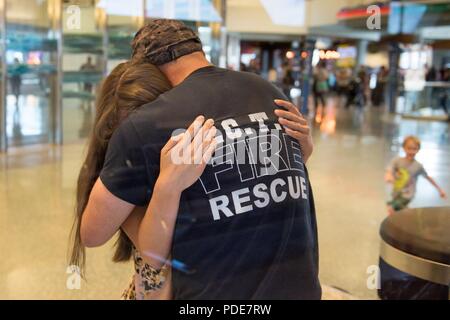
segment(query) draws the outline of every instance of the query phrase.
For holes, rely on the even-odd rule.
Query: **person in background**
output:
[[[25,66],[24,66],[20,63],[18,58],[14,58],[14,62],[13,65],[10,70],[10,76],[11,90],[16,99],[16,103],[18,104],[18,100],[21,93],[22,77],[22,76],[25,72]]]
[[[370,88],[369,84],[370,80],[370,76],[367,70],[367,66],[362,65],[359,70],[357,74],[361,88],[362,92],[363,102],[365,105],[367,101],[369,101],[370,92]]]
[[[340,97],[344,96],[348,97],[350,81],[351,79],[351,70],[348,68],[339,68],[336,72],[336,92],[339,98]]]
[[[450,69],[444,66],[440,69],[439,74],[439,80],[445,82],[450,80]]]
[[[438,77],[437,72],[435,67],[433,65],[432,67],[428,69],[428,66],[425,67],[427,71],[426,72],[425,80],[428,82],[432,81],[436,81]]]
[[[96,68],[94,64],[92,64],[92,60],[91,56],[87,56],[87,61],[80,67],[80,71],[87,72],[91,72],[96,70]],[[92,83],[87,81],[88,82],[84,82],[83,87],[84,91],[90,93],[92,93],[93,85]]]
[[[372,101],[373,105],[377,107],[381,105],[384,101],[385,88],[388,80],[388,76],[389,72],[387,68],[383,65],[378,72],[376,86],[372,93]]]
[[[426,63],[424,67],[425,69],[425,80],[426,82],[430,82],[437,81],[439,77],[438,78],[438,73],[435,67],[433,66],[429,67]],[[431,102],[433,99],[436,89],[435,87],[431,86],[426,86],[424,91],[425,91],[426,100]]]
[[[281,87],[284,94],[288,97],[290,97],[290,90],[291,88],[294,84],[294,79],[292,75],[292,69],[288,61],[284,61],[281,68],[282,69],[281,82]]]
[[[261,74],[261,68],[259,59],[255,58],[250,61],[249,66],[247,71],[250,72],[257,74]]]
[[[437,189],[441,198],[446,198],[446,194],[443,189],[440,188],[433,178],[428,175],[422,164],[415,159],[416,154],[419,152],[421,144],[420,140],[414,136],[406,136],[402,144],[405,153],[405,157],[397,157],[392,160],[387,169],[385,175],[385,181],[393,185],[392,198],[387,204],[388,215],[392,214],[407,207],[415,195],[416,190],[417,178],[422,175]]]
[[[335,72],[330,72],[329,75],[328,82],[330,91],[336,92],[336,85],[337,85]]]
[[[450,116],[447,103],[448,103],[448,88],[444,87],[441,94],[439,96],[439,107],[443,109],[446,114],[448,118],[448,120],[450,120]],[[447,68],[443,73],[442,81],[445,82],[449,82],[450,80],[450,69]]]
[[[94,85],[89,79],[96,70],[96,66],[92,62],[91,56],[88,56],[86,62],[80,66],[80,70],[83,74],[84,80],[82,83],[82,96],[80,100],[80,108],[83,113],[83,123],[79,130],[78,134],[80,138],[85,138],[88,134],[92,123],[94,104],[95,100],[93,94]]]
[[[268,78],[267,80],[273,84],[276,84],[278,79],[278,75],[276,69],[272,67],[271,69],[270,67],[268,74]]]
[[[348,108],[352,105],[354,105],[359,108],[363,108],[366,102],[366,95],[368,88],[368,76],[364,66],[361,67],[355,76],[351,78],[349,85],[345,107]]]
[[[321,61],[317,66],[314,71],[313,78],[314,78],[313,85],[313,90],[315,109],[316,117],[319,113],[319,102],[320,102],[322,113],[326,105],[326,96],[329,90],[328,81],[329,75],[326,66],[325,62]],[[320,115],[318,119],[321,119],[321,115]]]

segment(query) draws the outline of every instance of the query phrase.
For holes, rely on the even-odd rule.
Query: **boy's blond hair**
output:
[[[419,138],[415,136],[411,135],[408,136],[406,136],[403,141],[402,146],[405,147],[408,142],[412,142],[416,144],[420,150],[421,144],[421,142]]]

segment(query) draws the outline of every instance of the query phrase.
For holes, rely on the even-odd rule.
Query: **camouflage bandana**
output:
[[[132,60],[142,60],[157,65],[161,65],[175,60],[182,56],[198,51],[202,51],[202,45],[200,40],[193,30],[186,26],[181,21],[168,19],[155,19],[140,29],[135,36],[132,42],[133,51],[132,56]]]

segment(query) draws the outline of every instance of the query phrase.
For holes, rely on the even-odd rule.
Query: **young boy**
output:
[[[388,202],[388,213],[391,214],[402,209],[406,208],[415,195],[417,179],[422,174],[438,191],[441,198],[446,198],[446,194],[426,172],[422,164],[415,160],[416,155],[420,149],[420,140],[414,136],[407,136],[404,140],[402,145],[406,155],[405,157],[397,157],[393,159],[387,169],[385,176],[385,182],[393,184],[392,200]]]

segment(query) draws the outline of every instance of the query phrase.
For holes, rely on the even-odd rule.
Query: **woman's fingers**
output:
[[[308,135],[310,131],[309,126],[300,124],[300,123],[288,120],[284,118],[279,118],[279,123],[285,127],[289,128],[292,130],[299,131],[304,134]]]
[[[300,140],[306,137],[310,134],[310,130],[308,122],[301,114],[297,107],[293,104],[287,101],[277,99],[273,101],[278,105],[283,107],[287,109],[287,110],[278,109],[274,110],[275,115],[279,117],[278,120],[281,125],[283,125],[288,135],[297,140]]]
[[[215,138],[217,131],[216,127],[214,126],[213,126],[205,133],[203,141],[205,144],[205,142],[209,144]]]
[[[275,99],[274,102],[279,106],[285,107],[288,111],[292,112],[300,116],[301,114],[298,108],[293,104],[291,102],[279,99]]]
[[[203,124],[205,120],[205,118],[203,115],[199,115],[194,121],[188,128],[184,135],[184,136],[182,140],[182,144],[183,148],[187,148],[198,132],[202,127]]]
[[[195,137],[193,142],[191,146],[193,151],[193,163],[198,164],[202,162],[204,151],[211,143],[214,138],[215,138],[217,128],[214,126],[209,127],[209,125],[205,125],[203,128],[204,134],[200,131],[196,137]]]
[[[293,130],[288,128],[285,129],[287,134],[293,138],[297,140],[300,140],[302,137],[302,133],[301,133],[298,131]]]
[[[214,124],[214,120],[213,119],[209,119],[205,121],[202,127],[201,127],[193,138],[193,151],[197,150],[198,148],[202,143],[205,139],[205,137],[208,133],[208,131],[212,128]]]
[[[206,157],[208,162],[215,149],[216,144],[216,140],[215,138],[217,130],[214,124],[214,119],[209,119],[205,121],[205,117],[201,115],[197,117],[184,133],[171,137],[164,147],[162,149],[162,153],[166,153],[170,151],[176,146],[175,155],[181,159],[181,163],[188,164],[201,164],[205,162]]]
[[[164,146],[161,151],[162,153],[166,153],[170,151],[173,147],[177,145],[178,142],[180,142],[184,135],[184,133],[182,133],[175,136],[172,136]]]
[[[300,115],[294,114],[293,112],[276,109],[277,110],[274,110],[275,115],[281,118],[283,118],[300,123],[304,125],[307,125],[308,123],[306,119],[305,119]]]
[[[211,142],[204,148],[203,159],[203,163],[206,164],[209,162],[216,148],[217,144],[217,141],[214,137]]]

